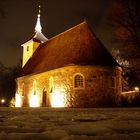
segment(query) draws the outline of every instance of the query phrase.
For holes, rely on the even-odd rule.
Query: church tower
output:
[[[21,45],[23,48],[23,54],[22,63],[22,67],[26,66],[25,65],[32,56],[35,51],[41,43],[43,43],[48,40],[42,33],[42,29],[40,21],[40,5],[39,7],[39,11],[37,16],[37,20],[35,28],[35,31],[32,37],[27,41],[23,44]]]

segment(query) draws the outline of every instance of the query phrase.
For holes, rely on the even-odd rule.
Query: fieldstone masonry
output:
[[[112,67],[90,66],[79,66],[73,65],[75,66],[68,66],[54,70],[34,75],[30,75],[22,77],[17,79],[17,93],[21,95],[23,103],[22,104],[23,107],[29,106],[29,99],[30,97],[35,91],[39,98],[40,106],[42,106],[43,96],[43,92],[45,89],[46,93],[46,106],[51,106],[51,96],[52,92],[58,91],[63,93],[64,94],[64,98],[65,106],[68,107],[97,107],[110,105],[109,102],[112,103],[112,102],[117,103],[119,100],[119,96],[121,92],[121,69],[120,67],[116,67],[112,68]],[[74,86],[74,75],[76,74],[82,74],[84,77],[84,88],[82,89],[75,89]],[[35,80],[36,82],[36,87],[33,86]],[[50,82],[50,78],[52,78],[53,82]],[[111,84],[114,83],[114,85]]]

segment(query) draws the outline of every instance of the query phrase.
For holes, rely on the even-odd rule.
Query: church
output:
[[[32,37],[24,43],[22,44],[23,50],[22,67],[22,71],[20,77],[16,78],[15,107],[102,107],[116,105],[119,101],[119,97],[121,93],[121,75],[122,71],[120,66],[103,45],[93,32],[88,22],[84,21],[81,23],[63,32],[52,38],[48,39],[43,35],[40,20],[40,9],[39,11],[35,31]]]

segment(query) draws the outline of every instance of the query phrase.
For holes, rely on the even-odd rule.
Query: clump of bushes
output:
[[[121,95],[121,99],[120,106],[123,107],[140,107],[140,91],[139,93],[127,95],[123,96],[125,95]]]

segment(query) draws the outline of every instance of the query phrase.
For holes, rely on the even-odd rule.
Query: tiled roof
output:
[[[39,46],[33,55],[26,64],[23,68],[22,73],[22,75],[26,75],[35,73],[39,73],[66,66],[70,64],[81,65],[89,65],[110,66],[117,66],[118,64],[115,60],[110,54],[107,50],[97,38],[92,31],[89,25],[86,21],[85,21],[80,24],[56,36],[50,39],[44,43]]]

